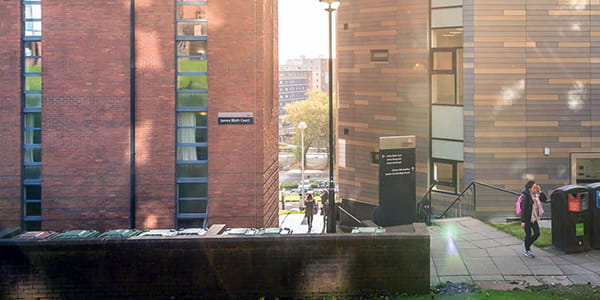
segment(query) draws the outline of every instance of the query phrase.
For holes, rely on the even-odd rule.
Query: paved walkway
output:
[[[280,228],[289,228],[293,230],[293,234],[304,234],[308,233],[308,225],[306,219],[304,219],[304,214],[289,214],[285,215],[280,215],[279,218]],[[322,233],[323,229],[324,219],[322,215],[318,214],[313,216],[313,225],[312,229],[310,233]]]
[[[533,259],[524,256],[523,242],[480,221],[472,218],[460,218],[435,221],[441,226],[428,227],[431,235],[431,285],[435,286],[439,283],[448,281],[455,282],[506,281],[525,281],[531,285],[552,284],[590,284],[600,286],[600,250],[574,254],[563,254],[551,249],[542,249],[531,247],[537,257]]]

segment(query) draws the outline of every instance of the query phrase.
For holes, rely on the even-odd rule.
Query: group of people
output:
[[[304,201],[305,211],[305,217],[307,218],[308,228],[309,233],[312,230],[313,216],[318,210],[318,206],[312,193],[306,193]],[[321,192],[321,208],[322,214],[326,219],[327,215],[327,212],[329,200],[329,193],[327,189],[323,189]]]

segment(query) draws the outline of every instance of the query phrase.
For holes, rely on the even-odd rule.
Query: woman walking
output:
[[[539,226],[538,222],[544,213],[542,205],[547,199],[546,195],[541,191],[541,187],[532,180],[529,180],[525,186],[525,188],[522,192],[520,207],[521,209],[521,226],[525,231],[525,237],[524,241],[525,251],[525,256],[532,258],[536,257],[529,247],[539,238],[540,234]]]
[[[311,232],[312,228],[313,215],[314,213],[315,201],[313,197],[312,193],[308,193],[304,203],[305,205],[305,217],[307,218],[308,226],[308,231]]]

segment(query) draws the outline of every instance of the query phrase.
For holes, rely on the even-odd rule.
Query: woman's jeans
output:
[[[540,235],[540,232],[538,223],[537,221],[532,223],[531,222],[527,222],[526,221],[524,230],[525,230],[525,248],[528,252],[530,250],[530,246],[537,240]],[[532,229],[533,231],[533,236],[532,233]]]

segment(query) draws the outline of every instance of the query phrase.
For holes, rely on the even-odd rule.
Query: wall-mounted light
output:
[[[545,156],[549,156],[550,154],[550,147],[544,147],[544,154]]]

